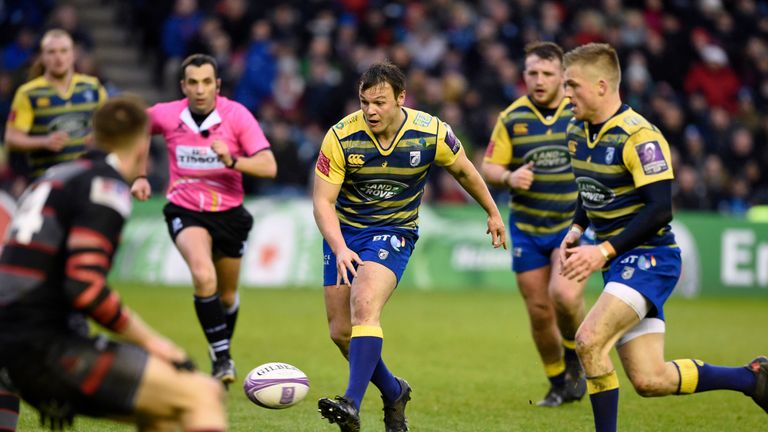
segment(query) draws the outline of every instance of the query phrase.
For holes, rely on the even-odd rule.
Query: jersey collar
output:
[[[536,115],[538,119],[543,125],[548,126],[552,126],[560,117],[566,106],[570,103],[570,99],[565,97],[561,100],[559,105],[557,109],[548,121],[540,112],[530,95],[526,95],[529,103],[528,104],[532,112]]]
[[[190,129],[196,133],[207,130],[216,125],[221,123],[222,121],[221,117],[215,108],[202,123],[199,127],[192,117],[192,116],[188,106],[180,113],[180,118]]]

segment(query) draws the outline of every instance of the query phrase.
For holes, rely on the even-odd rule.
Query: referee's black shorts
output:
[[[205,228],[212,237],[214,251],[228,257],[239,258],[244,254],[249,233],[253,224],[253,218],[242,205],[228,210],[217,212],[202,212],[189,210],[169,202],[165,206],[163,210],[169,233],[174,242],[179,232],[188,227],[195,226]]]

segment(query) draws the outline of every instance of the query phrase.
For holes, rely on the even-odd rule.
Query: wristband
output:
[[[508,170],[504,170],[506,171],[501,175],[501,181],[505,186],[509,186],[507,182],[512,172]]]
[[[577,225],[572,225],[569,230],[569,232],[576,232],[580,237],[584,232],[584,230],[582,229]]]
[[[235,156],[231,156],[232,161],[231,164],[227,165],[227,168],[232,169],[234,169],[236,164],[238,160],[239,159]]]
[[[132,183],[138,180],[139,179],[147,179],[147,176],[145,175],[140,175],[135,177]]]
[[[606,262],[613,258],[613,254],[605,244],[606,242],[598,244],[598,247],[600,251],[606,260]]]

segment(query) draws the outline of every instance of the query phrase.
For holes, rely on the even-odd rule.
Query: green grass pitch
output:
[[[592,431],[591,408],[588,399],[553,410],[530,405],[544,395],[548,386],[530,337],[525,309],[518,294],[477,290],[460,292],[396,292],[384,312],[383,325],[385,335],[384,358],[393,372],[408,379],[414,390],[408,412],[412,432],[517,431]],[[302,369],[310,377],[311,389],[305,401],[293,408],[276,411],[259,408],[248,401],[238,383],[230,389],[226,402],[232,431],[335,431],[339,429],[321,419],[315,408],[317,398],[343,393],[346,384],[347,366],[327,335],[322,295],[319,290],[247,290],[242,291],[242,306],[234,343],[234,355],[241,378],[256,365],[272,361],[288,362]],[[739,365],[768,350],[763,324],[768,308],[768,299],[672,299],[667,306],[667,359],[695,357],[714,364]],[[693,396],[644,399],[635,394],[621,370],[619,431],[753,431],[765,429],[766,415],[748,398],[736,392],[712,392]],[[194,317],[191,288],[117,286],[124,299],[152,325],[187,349],[205,372],[209,370],[203,336]],[[383,431],[381,401],[375,386],[370,387],[362,407],[362,431]],[[74,429],[80,431],[129,431],[130,426],[78,417]],[[22,410],[20,431],[40,431],[37,413],[26,405]]]

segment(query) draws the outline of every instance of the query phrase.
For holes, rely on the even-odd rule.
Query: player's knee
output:
[[[199,291],[198,294],[207,295],[213,295],[216,291],[216,278],[215,271],[212,265],[208,265],[204,263],[195,264],[194,262],[190,269],[194,282],[195,288]]]
[[[644,375],[646,376],[639,375],[629,376],[630,380],[636,392],[643,397],[652,397],[661,395],[662,383],[659,377]]]
[[[193,398],[191,407],[191,411],[199,409],[210,409],[210,407],[219,406],[223,404],[224,394],[224,389],[221,383],[211,377],[201,374],[196,374],[191,382],[194,389],[191,393]]]
[[[575,337],[575,349],[579,357],[583,359],[593,357],[596,351],[599,350],[599,341],[595,334],[591,329],[581,326],[578,330]]]
[[[556,309],[569,314],[572,314],[579,309],[582,299],[580,293],[567,290],[554,291],[552,294]]]
[[[542,301],[531,301],[527,306],[532,326],[535,329],[542,329],[552,325],[555,319],[554,311],[550,303]]]
[[[329,326],[329,334],[332,341],[338,346],[340,350],[345,354],[348,349],[349,344],[351,337],[351,329],[347,326],[335,324],[332,321]]]

